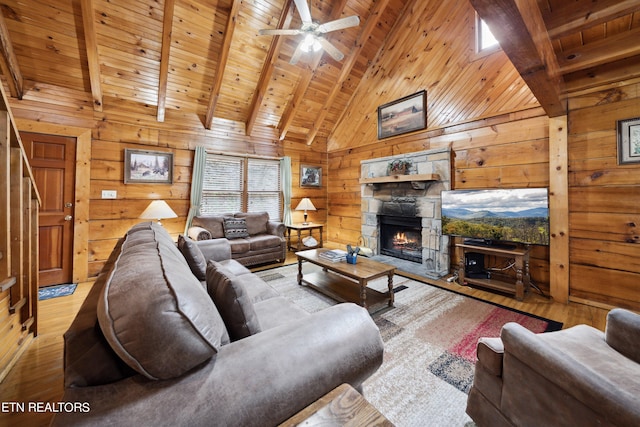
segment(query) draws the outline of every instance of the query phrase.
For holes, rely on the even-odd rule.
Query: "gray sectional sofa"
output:
[[[255,213],[232,213],[215,216],[195,216],[188,231],[188,236],[197,241],[215,240],[220,239],[228,240],[231,248],[231,257],[246,266],[275,262],[281,262],[285,260],[287,252],[284,223],[270,220],[268,212],[259,212]]]
[[[340,304],[310,315],[281,296],[267,284],[236,261],[228,258],[231,250],[229,243],[223,240],[199,244],[183,237],[177,246],[161,225],[142,223],[132,227],[118,243],[65,336],[65,402],[85,402],[80,411],[56,414],[51,425],[117,425],[262,426],[277,425],[342,383],[348,383],[357,388],[382,364],[383,346],[378,329],[364,309],[354,304]]]

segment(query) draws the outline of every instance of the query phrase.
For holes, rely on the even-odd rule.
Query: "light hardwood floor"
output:
[[[63,393],[63,343],[62,336],[75,316],[94,282],[80,283],[73,295],[39,302],[40,330],[39,336],[34,339],[0,385],[0,402],[3,406],[0,410],[0,426],[45,426],[49,424],[53,414],[44,412],[5,412],[13,402],[25,403],[25,410],[29,402],[56,402],[61,400]],[[578,324],[588,324],[604,331],[607,310],[589,306],[573,303],[567,305],[556,303],[533,292],[521,303],[510,297],[439,280],[436,285],[447,289],[536,315],[562,322],[565,328]],[[296,256],[290,252],[286,264],[296,262]],[[327,247],[336,247],[328,243]]]

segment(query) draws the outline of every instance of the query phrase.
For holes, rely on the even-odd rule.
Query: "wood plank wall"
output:
[[[489,188],[548,187],[548,120],[541,109],[533,109],[469,123],[382,140],[372,144],[352,149],[329,152],[329,174],[331,178],[328,189],[329,209],[329,240],[345,244],[355,244],[360,237],[361,203],[359,178],[361,160],[438,148],[449,147],[453,152],[454,179],[452,185],[456,189]],[[531,256],[532,280],[547,292],[549,288],[549,253],[547,247],[535,247]],[[452,256],[452,269],[458,261]]]
[[[640,310],[640,164],[618,165],[616,121],[640,116],[640,82],[589,93],[581,94],[570,98],[569,129],[569,208],[570,230],[570,300],[594,302]]]
[[[153,199],[164,199],[179,216],[174,219],[163,220],[163,224],[174,237],[183,232],[189,205],[191,172],[195,147],[201,145],[214,152],[277,157],[290,156],[292,161],[293,209],[303,197],[310,197],[318,210],[308,214],[311,221],[322,223],[326,222],[326,178],[319,189],[299,188],[300,164],[318,165],[326,169],[326,144],[319,143],[312,146],[279,140],[274,129],[256,129],[252,137],[245,136],[243,127],[236,122],[215,119],[213,130],[205,130],[199,117],[183,114],[174,110],[168,111],[164,123],[157,123],[155,108],[121,100],[109,100],[102,113],[94,113],[90,107],[90,100],[85,93],[38,85],[37,90],[28,91],[23,100],[11,100],[14,113],[19,120],[43,124],[41,129],[50,129],[45,123],[56,123],[56,134],[65,134],[65,127],[75,130],[66,132],[74,136],[76,129],[85,128],[91,130],[90,165],[90,176],[83,178],[90,181],[88,225],[86,236],[75,236],[83,240],[75,252],[87,252],[86,276],[77,279],[85,280],[98,274],[116,242],[131,226],[141,221],[138,217]],[[124,184],[124,148],[174,152],[174,184]],[[101,199],[102,190],[116,190],[117,200]],[[302,222],[302,212],[293,212],[293,222]]]

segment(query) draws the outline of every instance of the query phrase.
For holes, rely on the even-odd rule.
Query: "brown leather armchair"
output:
[[[480,338],[478,345],[474,381],[468,397],[467,412],[479,427],[486,426],[623,426],[640,425],[640,315],[621,309],[614,309],[607,315],[607,325],[604,333],[588,325],[580,325],[554,332],[535,334],[515,322],[504,325],[500,338]]]

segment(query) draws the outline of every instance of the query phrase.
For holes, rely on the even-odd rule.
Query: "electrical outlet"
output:
[[[102,190],[102,199],[116,199],[117,197],[117,192],[114,190]]]

